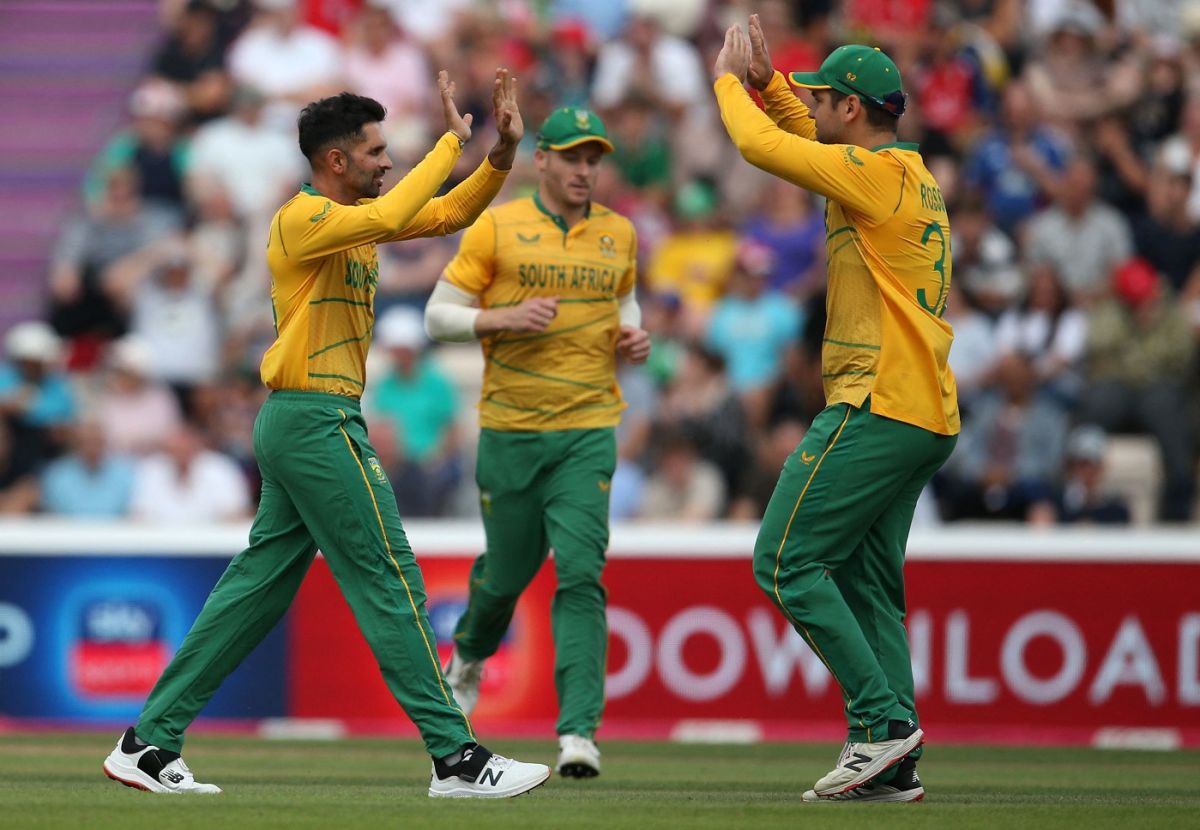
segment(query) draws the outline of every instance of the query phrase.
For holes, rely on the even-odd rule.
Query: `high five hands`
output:
[[[764,33],[758,15],[751,15],[749,22],[749,37],[739,25],[732,26],[726,31],[724,44],[714,63],[714,80],[731,73],[743,84],[748,81],[752,86],[761,91],[768,85],[774,73]]]
[[[497,68],[492,92],[493,114],[499,138],[488,156],[495,169],[507,170],[511,168],[519,144],[524,134],[524,126],[517,100],[517,82],[507,68]],[[454,100],[456,85],[450,80],[447,70],[440,70],[437,76],[437,83],[442,102],[447,131],[453,132],[463,144],[471,138],[473,114],[460,115]]]

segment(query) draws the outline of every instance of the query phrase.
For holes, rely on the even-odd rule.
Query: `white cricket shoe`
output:
[[[901,761],[923,743],[923,731],[911,721],[889,720],[888,733],[890,739],[878,742],[847,742],[834,769],[816,782],[812,790],[817,796],[828,797],[845,793],[871,781],[885,771]]]
[[[465,714],[470,714],[478,701],[481,680],[485,661],[469,661],[462,658],[455,648],[445,670],[446,677],[456,702]]]
[[[600,751],[592,739],[576,735],[563,735],[559,737],[560,750],[555,771],[562,776],[576,778],[590,778],[600,774]]]
[[[452,767],[435,758],[428,793],[429,797],[468,798],[506,798],[521,795],[544,784],[552,772],[547,765],[526,763],[493,754],[481,745],[464,748],[461,760]]]
[[[223,791],[215,785],[197,782],[180,754],[139,742],[134,732],[134,728],[130,726],[118,741],[116,746],[104,762],[103,771],[110,778],[129,787],[156,793],[181,794],[218,794]]]
[[[847,802],[888,803],[911,803],[923,800],[925,793],[916,768],[916,761],[909,757],[900,763],[895,777],[887,783],[871,782],[837,795],[822,797],[813,790],[806,791],[802,796],[802,800],[807,803],[843,803]]]

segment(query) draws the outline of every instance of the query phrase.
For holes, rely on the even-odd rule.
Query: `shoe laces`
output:
[[[512,759],[493,753],[490,758],[487,765],[492,766],[498,769],[503,770],[512,767],[515,761]]]

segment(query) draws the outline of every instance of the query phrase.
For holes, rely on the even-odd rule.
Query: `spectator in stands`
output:
[[[662,425],[682,432],[690,440],[701,457],[715,464],[723,476],[726,493],[736,491],[738,483],[751,459],[751,455],[745,410],[739,398],[730,387],[724,359],[698,343],[692,343],[688,349],[679,372],[670,386],[664,393],[659,410],[659,420]]]
[[[953,279],[949,291],[944,318],[952,327],[954,332],[954,342],[949,357],[949,363],[956,381],[960,406],[964,419],[968,418],[979,397],[993,382],[997,357],[996,322],[976,307],[971,300],[958,286],[958,279]]]
[[[1132,54],[1116,57],[1107,54],[1100,44],[1106,22],[1098,9],[1086,0],[1072,0],[1063,5],[1052,26],[1049,36],[1025,72],[1029,88],[1044,118],[1072,131],[1082,131],[1085,124],[1132,104],[1141,91],[1140,55]]]
[[[1084,424],[1074,428],[1067,438],[1063,483],[1057,495],[1055,510],[1057,520],[1064,524],[1128,525],[1131,520],[1131,510],[1123,497],[1105,491],[1103,487],[1105,455],[1107,447],[1107,437],[1103,429],[1091,424]]]
[[[229,104],[230,80],[224,66],[225,46],[220,36],[216,9],[207,0],[188,0],[181,12],[173,22],[165,39],[151,60],[150,75],[173,84],[187,105],[189,122],[199,123],[222,114]]]
[[[730,386],[740,397],[753,423],[763,423],[768,393],[780,371],[782,353],[786,344],[797,336],[803,325],[802,310],[788,295],[767,288],[767,282],[773,264],[771,251],[757,243],[743,242],[738,249],[725,295],[715,304],[705,335],[705,346],[723,357],[727,367]]]
[[[654,419],[659,407],[660,394],[653,377],[644,365],[620,363],[618,367],[618,381],[626,406],[616,430],[617,446],[617,465],[611,479],[610,504],[610,517],[614,521],[633,517],[642,501],[646,479],[646,464],[650,450]]]
[[[812,194],[772,175],[761,189],[761,198],[756,210],[741,229],[743,237],[766,246],[773,254],[768,286],[772,290],[786,293],[802,301],[819,289],[823,282],[825,227],[822,212],[816,207]]]
[[[19,453],[27,454],[35,462],[51,455],[65,443],[66,429],[76,413],[76,404],[70,381],[60,370],[62,344],[49,325],[40,321],[28,321],[16,324],[5,336],[5,362],[0,365],[0,417],[9,422]]]
[[[221,356],[221,325],[211,288],[194,278],[188,248],[181,241],[166,247],[158,263],[122,287],[122,299],[130,309],[130,334],[143,342],[150,357],[149,374],[152,379],[170,384],[186,412],[191,412],[191,392],[197,385],[212,380],[219,372]]]
[[[1082,384],[1082,366],[1087,336],[1087,314],[1082,310],[1072,306],[1052,263],[1037,263],[1029,269],[1030,285],[1022,303],[1006,312],[999,320],[995,333],[996,352],[1001,356],[1020,352],[1031,359],[1040,391],[1058,400],[1064,407],[1071,408],[1078,401]]]
[[[177,89],[170,83],[157,79],[149,79],[142,82],[131,95],[129,107],[133,122],[130,128],[115,135],[100,152],[90,167],[84,185],[84,193],[87,203],[94,203],[103,197],[107,178],[114,171],[128,166],[136,171],[139,194],[147,205],[170,211],[182,218],[184,210],[183,175],[187,165],[189,143],[180,130],[187,103]]]
[[[934,5],[928,26],[923,33],[922,53],[913,88],[915,100],[924,130],[921,145],[923,154],[941,155],[955,155],[976,125],[976,106],[984,100],[987,88],[979,76],[977,66],[962,53],[959,32],[959,13],[948,4]]]
[[[1001,359],[997,368],[997,389],[978,401],[969,420],[965,421],[959,442],[946,468],[944,480],[948,482],[944,495],[951,518],[1026,519],[1031,509],[1050,501],[1060,472],[1067,420],[1062,408],[1037,393],[1037,380],[1032,360],[1020,353],[1012,353]]]
[[[31,513],[38,503],[39,494],[37,478],[33,462],[14,445],[13,435],[6,419],[0,418],[0,515],[18,515]]]
[[[425,350],[428,345],[421,313],[411,307],[395,306],[376,321],[375,343],[386,349],[391,363],[385,373],[371,383],[367,412],[387,420],[394,429],[396,452],[389,469],[401,516],[436,516],[445,514],[449,500],[462,478],[462,463],[455,421],[458,410],[458,395],[452,382]]]
[[[1059,178],[1068,160],[1068,145],[1059,135],[1045,126],[1026,85],[1019,80],[1010,82],[1003,92],[1000,124],[976,143],[966,161],[964,176],[967,188],[980,194],[990,214],[1001,229],[1011,234],[1051,196],[1057,191]]]
[[[402,156],[427,146],[429,139],[431,102],[428,79],[433,76],[425,53],[397,24],[387,0],[368,0],[349,24],[344,66],[344,75],[351,90],[379,101],[386,108],[388,115],[384,128],[391,152]]]
[[[708,183],[692,180],[680,188],[675,195],[675,212],[679,220],[679,228],[662,242],[648,265],[647,280],[649,288],[655,292],[676,294],[683,302],[684,322],[691,334],[698,334],[702,332],[714,302],[723,294],[736,251],[737,242],[735,233],[726,226],[720,214],[716,193]]]
[[[83,215],[68,221],[55,247],[50,268],[50,322],[61,336],[82,339],[75,346],[76,353],[69,363],[73,368],[89,368],[96,358],[100,341],[122,334],[126,327],[125,316],[108,294],[106,284],[109,270],[127,257],[142,254],[152,245],[178,229],[179,217],[172,212],[144,204],[140,198],[136,171],[127,167],[113,170],[108,174],[103,198]]]
[[[1017,263],[1017,248],[1012,239],[993,222],[983,202],[977,195],[972,194],[965,197],[953,208],[954,220],[951,228],[954,275],[953,282],[962,289],[976,307],[993,318],[1019,301],[1025,289],[1024,277]]]
[[[251,87],[239,86],[233,93],[232,112],[201,127],[194,136],[186,174],[189,196],[200,204],[213,197],[215,191],[227,195],[237,216],[244,222],[262,226],[280,205],[295,191],[306,172],[304,161],[293,139],[269,127],[262,118],[265,100],[261,92]]]
[[[585,23],[577,19],[565,19],[554,22],[539,60],[534,69],[537,85],[553,88],[558,105],[579,108],[589,108],[592,76],[596,55],[595,39]],[[610,121],[610,138],[614,124]]]
[[[1158,442],[1165,480],[1158,516],[1165,521],[1185,521],[1190,517],[1195,490],[1195,431],[1191,409],[1192,372],[1196,346],[1188,319],[1154,268],[1146,260],[1134,259],[1119,267],[1114,278],[1114,296],[1095,308],[1089,317],[1085,385],[1081,418],[1111,431],[1149,432]]]
[[[638,518],[646,520],[669,521],[673,523],[702,523],[720,518],[724,510],[727,490],[722,474],[714,464],[700,456],[694,441],[683,431],[667,430],[653,440],[657,457],[653,472],[646,483]]]
[[[715,132],[712,98],[700,53],[691,42],[664,32],[659,22],[651,16],[641,15],[630,19],[622,38],[611,40],[599,50],[592,89],[592,103],[606,118],[631,97],[638,97],[651,102],[672,129],[679,178],[713,174],[721,148]]]
[[[233,460],[206,447],[198,431],[192,425],[182,424],[165,441],[162,450],[138,461],[135,468],[131,504],[131,517],[142,521],[165,525],[193,525],[242,519],[249,515],[250,501],[246,480]]]
[[[113,343],[108,349],[107,376],[96,406],[97,418],[106,436],[106,442],[115,452],[139,455],[144,455],[159,449],[166,440],[178,430],[181,420],[178,400],[168,387],[150,379],[154,356],[145,342],[130,335]]]
[[[267,112],[267,123],[289,134],[294,130],[295,119],[300,107],[309,102],[338,92],[343,70],[341,49],[337,41],[326,32],[301,22],[297,0],[254,0],[257,11],[250,25],[233,44],[228,54],[228,65],[235,84],[259,89],[272,102]]]
[[[669,189],[672,175],[672,148],[668,131],[652,101],[639,95],[631,95],[616,111],[609,123],[612,124],[611,133],[615,149],[612,159],[625,183],[636,189],[655,188]]]
[[[129,457],[110,452],[106,444],[105,434],[98,422],[83,420],[74,425],[72,440],[72,452],[50,463],[41,473],[41,507],[44,512],[58,516],[78,518],[121,518],[128,514],[134,478],[134,461]]]
[[[1133,237],[1137,255],[1147,260],[1168,282],[1172,290],[1178,294],[1194,293],[1200,285],[1192,286],[1200,260],[1200,226],[1186,208],[1193,181],[1193,165],[1186,148],[1179,144],[1168,143],[1162,149],[1149,177],[1145,212],[1133,222]]]
[[[756,448],[754,462],[740,483],[738,491],[734,494],[728,515],[728,519],[755,521],[760,520],[773,493],[786,459],[796,450],[807,431],[805,424],[797,420],[787,419],[779,421],[763,432]]]
[[[1114,209],[1095,198],[1096,174],[1093,160],[1078,154],[1067,167],[1053,206],[1039,213],[1029,222],[1027,253],[1030,262],[1050,262],[1056,269],[1074,304],[1086,306],[1108,294],[1114,268],[1129,258],[1132,252],[1132,235],[1128,221]]]

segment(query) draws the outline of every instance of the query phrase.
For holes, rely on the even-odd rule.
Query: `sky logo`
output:
[[[171,649],[163,637],[162,612],[155,605],[139,600],[109,598],[88,603],[81,608],[77,638],[70,648],[70,677],[76,692],[85,697],[96,698],[141,697],[149,692],[169,660]]]

